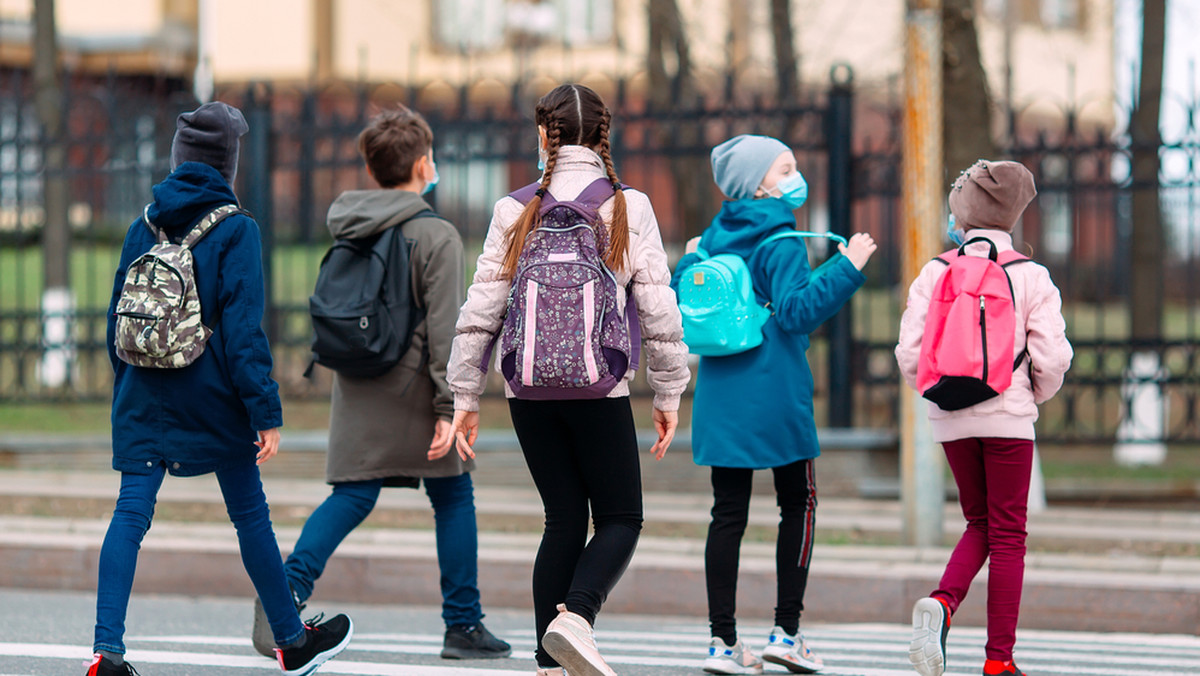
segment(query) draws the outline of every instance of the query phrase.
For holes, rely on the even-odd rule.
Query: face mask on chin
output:
[[[421,195],[426,195],[437,185],[440,179],[440,176],[437,170],[436,164],[431,161],[431,165],[433,166],[434,174],[431,180],[426,184],[422,190]]]
[[[948,219],[947,234],[948,238],[955,246],[960,247],[964,244],[964,235],[961,230],[957,229],[954,215],[951,214]]]
[[[783,200],[792,209],[798,209],[806,202],[808,191],[807,183],[802,174],[796,172],[779,180],[773,189],[764,191],[768,196]]]

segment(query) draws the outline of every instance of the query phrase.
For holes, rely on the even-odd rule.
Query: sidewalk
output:
[[[1200,627],[1200,514],[1181,511],[1052,507],[1030,519],[1030,544],[1021,622],[1022,627],[1196,634]],[[97,558],[120,476],[107,469],[107,451],[64,439],[56,452],[46,445],[50,439],[0,439],[9,469],[0,471],[0,586],[93,590]],[[806,601],[806,622],[907,622],[913,600],[933,590],[950,549],[898,547],[901,511],[897,501],[822,496],[817,520],[818,536]],[[705,472],[691,464],[689,454],[676,452],[661,463],[643,460],[647,527],[631,565],[605,607],[612,612],[644,612],[705,616],[703,540],[710,505]],[[374,514],[342,545],[318,586],[317,607],[346,602],[439,604],[440,600],[431,515],[424,493],[410,490],[385,490]],[[235,534],[225,517],[219,491],[213,478],[169,479],[160,494],[157,519],[143,544],[135,591],[251,596],[252,591],[240,563]],[[543,516],[519,454],[498,444],[480,447],[480,467],[474,475],[480,530],[480,583],[486,607],[530,607],[529,580]],[[302,451],[299,437],[285,438],[286,453],[265,467],[264,480],[282,547],[294,544],[303,518],[329,494],[321,476],[323,457],[317,448]],[[766,471],[755,491],[741,566],[739,616],[768,620],[774,603],[774,548],[769,539],[778,519]],[[966,625],[983,625],[986,575],[982,575],[955,620]],[[955,504],[946,503],[946,542],[954,543],[963,524]]]

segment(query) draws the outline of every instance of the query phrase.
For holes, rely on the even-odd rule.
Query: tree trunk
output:
[[[943,166],[948,178],[952,178],[979,159],[994,159],[997,151],[992,138],[990,100],[986,74],[982,65],[977,33],[973,0],[943,0],[943,120]]]
[[[648,0],[647,11],[649,26],[648,67],[650,86],[649,98],[652,108],[661,115],[692,110],[701,105],[692,77],[689,46],[676,0]],[[708,161],[708,152],[698,121],[675,118],[670,123],[657,125],[659,144],[670,154],[669,169],[674,184],[676,233],[682,232],[686,238],[699,234],[712,218],[711,196],[713,184]],[[673,72],[668,68],[674,64]]]
[[[1155,342],[1161,339],[1163,306],[1163,263],[1164,241],[1159,196],[1159,147],[1161,143],[1159,129],[1164,59],[1165,25],[1165,0],[1144,0],[1143,25],[1138,97],[1130,122],[1132,149],[1132,203],[1130,311],[1132,338],[1135,342]]]
[[[65,151],[62,138],[63,124],[62,91],[59,72],[54,0],[37,0],[34,4],[35,33],[33,70],[36,108],[43,141],[43,201],[45,220],[43,228],[43,243],[45,259],[44,272],[45,288],[66,288],[69,281],[69,227],[67,221],[67,187],[64,179]]]
[[[57,389],[70,386],[75,370],[74,331],[73,323],[74,299],[69,286],[70,228],[68,221],[68,187],[65,174],[66,156],[64,133],[62,84],[59,71],[54,0],[34,0],[34,57],[33,70],[36,108],[41,131],[43,211],[42,235],[44,270],[41,306],[43,351],[38,371],[40,380],[45,387]]]
[[[771,19],[776,69],[778,101],[783,105],[794,103],[798,93],[798,60],[795,49],[790,0],[771,0]]]

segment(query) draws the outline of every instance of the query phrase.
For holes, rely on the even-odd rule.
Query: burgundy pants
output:
[[[997,660],[1012,660],[1023,580],[1026,536],[1027,506],[1033,451],[1032,440],[1000,438],[969,438],[943,444],[948,462],[957,483],[961,508],[967,523],[965,532],[952,553],[937,590],[932,594],[947,601],[952,614],[965,597],[972,581],[987,559],[988,565],[986,658]]]

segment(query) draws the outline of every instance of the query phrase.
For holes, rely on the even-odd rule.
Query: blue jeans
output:
[[[443,602],[442,618],[447,626],[468,626],[476,624],[483,617],[477,581],[477,532],[472,481],[469,472],[458,476],[421,479],[434,511],[436,542]],[[369,515],[376,503],[383,485],[383,480],[335,483],[332,493],[308,518],[294,549],[284,564],[288,580],[299,600],[304,601],[310,596],[329,559],[343,539]]]
[[[97,608],[94,649],[124,654],[124,625],[141,541],[150,527],[157,496],[165,474],[165,465],[160,464],[148,474],[122,473],[120,491],[101,551],[98,568]],[[243,564],[266,611],[276,642],[285,645],[298,640],[305,629],[291,601],[257,465],[247,464],[216,472],[230,519],[236,527]]]

